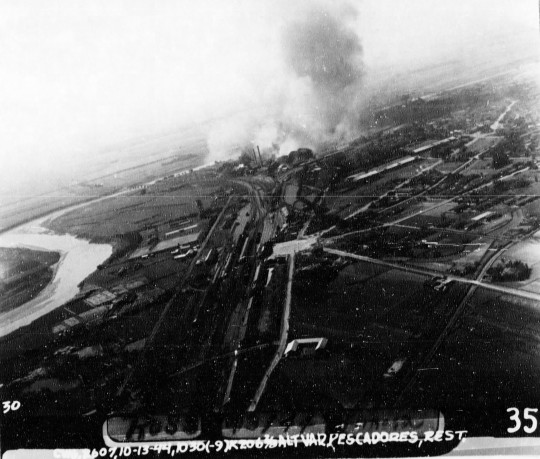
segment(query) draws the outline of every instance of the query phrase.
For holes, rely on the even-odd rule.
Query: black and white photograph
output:
[[[299,458],[540,456],[540,9],[538,0],[0,0],[0,457],[3,459],[184,457],[205,458]]]

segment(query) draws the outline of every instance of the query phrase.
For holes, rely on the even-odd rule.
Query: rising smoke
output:
[[[264,92],[264,107],[274,107],[271,113],[256,110],[219,123],[211,130],[208,140],[211,160],[226,159],[245,146],[259,145],[263,151],[280,155],[302,146],[318,150],[332,144],[358,136],[359,127],[358,120],[364,71],[361,42],[353,26],[358,13],[348,4],[322,3],[309,2],[290,16],[280,31],[280,40],[283,75],[272,79]]]

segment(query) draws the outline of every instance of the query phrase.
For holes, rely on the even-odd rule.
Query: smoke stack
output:
[[[346,0],[331,2],[321,0],[317,2],[291,2],[305,5],[296,10],[279,29],[279,42],[282,74],[268,83],[267,87],[261,88],[261,109],[245,115],[229,118],[212,127],[208,141],[211,159],[221,158],[239,143],[246,146],[247,155],[251,146],[256,165],[263,162],[259,147],[258,161],[253,145],[263,145],[263,149],[273,149],[279,151],[279,156],[304,146],[317,150],[326,149],[330,145],[346,142],[358,136],[361,130],[361,117],[366,96],[362,91],[365,69],[362,44],[358,33],[357,2]]]
[[[199,199],[197,199],[196,202],[199,212],[199,216],[201,216],[202,215],[204,211],[204,207],[202,201]]]
[[[257,144],[257,149],[259,157],[260,163],[261,168],[263,165],[262,158],[260,152],[259,146]]]

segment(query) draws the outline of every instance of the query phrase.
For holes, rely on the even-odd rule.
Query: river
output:
[[[88,205],[132,192],[131,188],[58,210],[48,215],[24,224],[0,234],[0,247],[23,247],[60,252],[61,256],[59,261],[54,267],[55,271],[52,281],[32,300],[6,313],[0,313],[0,338],[30,323],[57,308],[71,299],[79,292],[78,284],[97,269],[98,265],[104,262],[112,253],[112,246],[107,244],[95,244],[68,234],[57,234],[44,227],[43,222],[57,218],[63,214]],[[194,172],[211,166],[211,164],[204,164],[193,169]],[[149,186],[164,178],[162,177],[143,184],[142,186]],[[189,173],[188,169],[174,175]]]
[[[33,321],[57,308],[74,297],[79,291],[78,284],[90,274],[112,254],[112,246],[107,244],[95,244],[68,234],[61,235],[54,233],[43,226],[44,221],[58,216],[68,210],[63,210],[22,225],[0,235],[0,247],[24,247],[59,252],[61,256],[60,260],[54,267],[54,276],[52,280],[35,298],[12,310],[0,314],[0,336],[4,336]]]

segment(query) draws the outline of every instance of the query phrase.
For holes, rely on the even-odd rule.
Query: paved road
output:
[[[294,273],[295,261],[295,255],[293,252],[289,257],[288,275],[287,290],[281,325],[281,334],[278,349],[269,367],[265,373],[248,409],[251,412],[255,410],[266,387],[267,382],[283,355],[287,344],[289,327],[289,319],[292,294],[292,285]]]
[[[324,248],[325,252],[340,256],[354,259],[394,269],[398,269],[406,272],[433,277],[443,275],[442,273],[436,271],[394,263],[355,254],[339,250]],[[448,279],[454,281],[485,288],[489,290],[533,300],[540,302],[540,294],[487,283],[477,280],[475,280],[453,275],[444,275]]]
[[[494,291],[540,302],[540,295],[533,293],[496,285],[485,283],[481,281],[489,269],[508,248],[514,244],[514,242],[510,242],[496,252],[489,260],[478,274],[474,280],[450,275],[445,277],[454,281],[468,284],[470,287],[437,339],[426,354],[422,358],[416,369],[411,371],[409,379],[406,380],[404,388],[401,391],[397,401],[398,406],[403,401],[405,397],[417,382],[419,375],[418,370],[428,365],[431,360],[454,326],[461,316],[470,299],[479,287]],[[442,274],[430,270],[406,266],[349,253],[343,251],[325,248],[324,251],[337,255],[392,268],[423,275],[436,276]]]
[[[397,403],[399,404],[403,401],[405,397],[414,386],[418,379],[420,369],[427,367],[434,356],[448,335],[463,313],[470,299],[474,294],[479,286],[483,285],[480,281],[485,275],[490,267],[495,263],[508,247],[514,244],[509,242],[492,256],[477,275],[475,280],[468,290],[465,296],[461,301],[435,342],[427,353],[422,357],[421,362],[417,365],[417,369],[413,370],[403,389],[402,389]]]
[[[511,109],[517,101],[513,100],[507,107],[506,109],[490,127],[493,131],[496,131],[500,127],[502,123],[501,122],[502,120]]]

